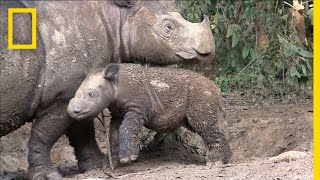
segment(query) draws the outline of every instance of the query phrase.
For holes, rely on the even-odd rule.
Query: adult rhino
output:
[[[214,54],[214,39],[211,33],[209,22],[206,17],[202,23],[191,23],[182,18],[172,7],[173,1],[135,1],[125,0],[121,1],[0,1],[0,27],[8,27],[7,16],[8,8],[19,7],[37,7],[37,50],[7,50],[7,28],[0,28],[1,53],[0,58],[0,99],[0,137],[18,128],[26,122],[34,121],[29,142],[29,148],[28,161],[29,165],[28,174],[29,179],[58,179],[62,177],[53,166],[50,159],[50,152],[53,145],[64,132],[68,136],[70,143],[74,148],[79,170],[83,171],[92,168],[102,166],[104,156],[99,149],[95,140],[93,121],[88,120],[79,122],[71,118],[67,112],[68,102],[90,70],[102,67],[111,62],[137,62],[158,65],[165,65],[193,61],[208,62],[212,61]],[[30,33],[31,16],[22,14],[14,15],[14,32],[13,43],[18,44],[27,44],[31,41]]]

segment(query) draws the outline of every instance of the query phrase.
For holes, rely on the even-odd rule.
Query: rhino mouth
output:
[[[188,60],[189,63],[193,63],[192,62],[196,63],[200,61],[201,62],[211,62],[213,59],[213,57],[211,53],[200,53],[195,50],[192,50],[188,51],[182,51],[175,53],[175,55],[184,60]]]
[[[78,114],[74,114],[73,118],[77,120],[81,120],[86,119],[89,117],[88,114],[89,111],[85,111],[87,112],[83,112]]]
[[[181,51],[176,53],[175,55],[183,59],[188,60],[195,59],[197,56],[198,55],[196,51],[192,50],[194,51]]]
[[[78,110],[71,107],[70,108],[70,104],[67,109],[68,112],[71,117],[77,120],[79,120],[84,119],[88,117],[88,113],[91,111],[87,110]]]

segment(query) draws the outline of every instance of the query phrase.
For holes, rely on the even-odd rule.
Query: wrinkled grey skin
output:
[[[159,132],[174,130],[182,126],[186,127],[202,136],[209,149],[208,162],[214,162],[227,163],[231,155],[230,148],[225,134],[226,128],[226,124],[217,117],[220,109],[219,100],[219,91],[212,81],[192,71],[172,68],[146,68],[140,65],[128,64],[110,64],[103,70],[90,74],[82,83],[76,92],[75,97],[71,99],[67,109],[71,117],[80,120],[91,118],[97,116],[99,112],[106,108],[110,110],[112,118],[110,128],[110,142],[113,156],[119,154],[120,163],[126,163],[136,160],[138,156],[139,135],[143,126]]]
[[[69,101],[85,77],[92,69],[101,68],[112,62],[137,62],[158,65],[165,65],[193,61],[208,62],[212,61],[214,54],[214,40],[210,30],[209,24],[206,20],[201,23],[191,23],[185,20],[177,12],[172,12],[172,1],[110,1],[0,1],[0,101],[0,137],[35,119],[31,132],[28,158],[29,166],[28,175],[29,179],[57,179],[61,178],[57,171],[52,165],[50,158],[50,153],[52,146],[62,134],[66,133],[69,138],[71,144],[75,149],[75,154],[78,161],[78,166],[81,171],[101,166],[103,162],[104,156],[99,150],[94,137],[93,123],[89,120],[77,122],[69,116],[66,110]],[[37,50],[7,50],[7,27],[7,13],[9,7],[37,7]],[[14,15],[14,44],[27,44],[31,42],[30,15]]]

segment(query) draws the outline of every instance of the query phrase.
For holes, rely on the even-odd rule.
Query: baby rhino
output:
[[[106,68],[100,71],[89,74],[76,92],[75,97],[69,101],[68,110],[70,116],[78,120],[82,120],[89,119],[98,115],[103,109],[108,108],[111,113],[110,133],[111,155],[119,155],[112,158],[120,159],[120,163],[126,163],[137,159],[139,151],[139,136],[143,126],[158,132],[173,130],[183,126],[201,135],[209,150],[208,156],[207,160],[211,163],[219,162],[227,163],[231,155],[230,148],[225,133],[226,125],[222,120],[218,119],[218,114],[220,109],[219,102],[219,91],[212,81],[198,74],[188,70],[171,68],[154,68],[133,64],[109,64]]]

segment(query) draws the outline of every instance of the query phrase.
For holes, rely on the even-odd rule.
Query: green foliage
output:
[[[185,18],[193,22],[198,22],[202,20],[202,15],[206,14],[210,17],[212,30],[215,36],[216,50],[216,60],[219,67],[215,79],[216,83],[220,85],[222,91],[227,91],[233,89],[250,89],[256,90],[268,88],[277,93],[282,94],[296,91],[300,85],[312,82],[313,74],[313,5],[309,5],[305,2],[305,9],[301,12],[305,14],[306,42],[301,42],[298,29],[292,18],[292,8],[281,1],[269,1],[247,0],[238,1],[226,0],[205,0],[199,1],[195,0],[181,1],[178,0],[176,5]],[[262,29],[265,35],[264,39],[258,39],[260,29]],[[259,6],[262,1],[263,7]],[[287,1],[292,4],[292,1]]]

